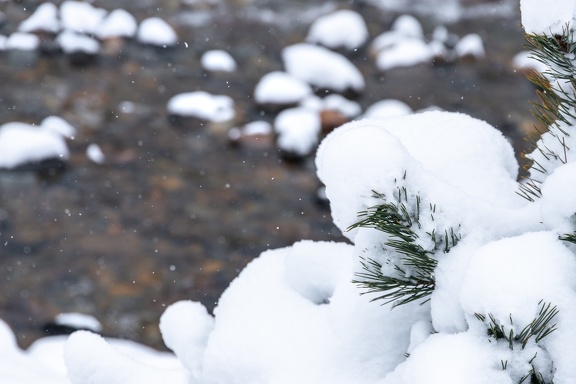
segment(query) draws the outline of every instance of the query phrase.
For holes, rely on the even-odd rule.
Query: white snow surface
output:
[[[307,96],[312,94],[312,89],[306,82],[285,72],[275,71],[266,74],[260,79],[255,88],[254,93],[255,101],[260,104],[275,104],[284,105],[297,103]]]
[[[141,23],[137,31],[137,40],[142,43],[156,46],[165,47],[177,45],[178,37],[174,29],[164,20],[158,17],[145,18]]]
[[[106,16],[98,26],[95,33],[98,38],[103,39],[115,37],[133,37],[136,33],[138,26],[137,22],[133,15],[123,9],[115,9]]]
[[[0,168],[6,168],[11,169],[26,163],[39,161],[51,158],[58,158],[64,160],[68,160],[69,152],[65,140],[65,136],[55,130],[51,123],[43,124],[36,126],[30,124],[19,122],[11,122],[0,125]]]
[[[470,56],[479,59],[485,57],[485,51],[483,41],[480,35],[475,33],[471,33],[462,37],[457,43],[454,48],[454,50],[459,57]]]
[[[71,30],[65,30],[57,36],[56,40],[59,45],[64,53],[70,54],[80,52],[89,54],[93,55],[97,54],[100,48],[100,43],[95,39],[87,35],[78,33]]]
[[[236,62],[232,56],[226,51],[222,50],[211,50],[204,53],[201,58],[201,63],[204,69],[210,71],[234,72],[237,68]]]
[[[195,91],[175,95],[167,102],[167,109],[170,114],[188,117],[195,117],[213,122],[221,122],[228,121],[234,118],[235,114],[234,107],[234,102],[229,96],[223,95],[215,95],[202,91]]]
[[[63,29],[79,33],[94,34],[108,12],[100,8],[96,8],[88,2],[65,0],[60,6],[60,15],[61,25]]]
[[[527,33],[542,34],[552,36],[555,34],[561,34],[568,23],[573,27],[576,20],[576,2],[569,0],[556,0],[552,3],[543,2],[538,0],[520,0],[522,26]]]
[[[26,352],[19,349],[9,328],[0,321],[0,359],[0,381],[18,384],[32,382],[67,384],[195,383],[260,384],[307,383],[412,384],[517,384],[534,366],[547,382],[573,384],[576,380],[576,328],[576,262],[573,249],[558,237],[574,229],[576,198],[564,192],[576,189],[576,169],[573,162],[557,167],[542,186],[542,198],[533,204],[516,195],[518,166],[511,145],[493,126],[463,114],[432,111],[399,117],[353,121],[333,131],[322,141],[316,156],[317,173],[325,185],[335,223],[352,243],[301,241],[284,248],[266,251],[248,265],[221,296],[212,316],[199,302],[183,301],[168,307],[159,324],[165,343],[177,356],[147,361],[92,333],[80,330],[69,337],[63,349],[67,379],[56,351],[62,348],[62,339],[46,339]],[[382,262],[381,273],[392,274],[399,255],[383,246],[389,235],[372,228],[346,229],[358,220],[357,213],[383,201],[373,195],[373,190],[393,201],[401,190],[408,204],[418,196],[421,215],[415,229],[420,246],[430,250],[426,232],[456,230],[461,240],[447,253],[437,248],[431,252],[438,263],[434,271],[436,285],[428,303],[416,302],[397,306],[370,302],[377,294],[367,294],[353,283],[354,273],[362,270],[361,257]],[[491,317],[507,332],[520,333],[547,303],[557,308],[556,330],[542,340],[528,339],[524,348],[517,343],[510,349],[507,341],[487,335],[487,318]],[[318,114],[304,107],[287,112],[286,119],[305,127],[305,113]],[[12,128],[32,128],[19,122]]]
[[[6,40],[5,45],[5,49],[19,50],[24,51],[31,51],[35,50],[39,47],[40,43],[40,39],[35,34],[22,32],[13,32]]]
[[[283,48],[282,56],[286,70],[290,74],[316,87],[330,89],[339,92],[343,92],[350,89],[357,92],[361,92],[365,86],[364,78],[360,72],[347,58],[340,54],[332,51],[326,48],[305,43],[300,43]]]
[[[44,31],[54,33],[58,32],[60,29],[60,23],[58,15],[58,9],[56,5],[50,2],[45,2],[40,4],[32,14],[19,25],[18,30],[21,32],[27,32]]]
[[[312,23],[307,34],[306,41],[310,43],[317,43],[333,49],[342,48],[349,50],[353,50],[362,46],[368,38],[368,30],[365,22],[361,15],[351,10],[338,10],[320,17]]]
[[[301,156],[305,156],[311,153],[317,147],[321,125],[320,117],[318,111],[303,107],[297,107],[281,111],[276,117],[274,121],[274,126],[275,130],[278,135],[277,144],[283,150]]]
[[[411,114],[413,111],[411,107],[405,103],[399,100],[393,99],[385,99],[374,103],[369,106],[364,113],[363,118],[381,118],[396,117]]]

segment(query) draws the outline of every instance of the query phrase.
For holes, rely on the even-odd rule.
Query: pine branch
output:
[[[434,272],[438,262],[434,257],[437,252],[447,252],[459,242],[461,237],[453,228],[439,230],[435,228],[428,232],[423,232],[420,220],[422,214],[429,214],[433,220],[437,207],[431,203],[427,209],[423,209],[420,196],[411,194],[405,187],[399,187],[389,202],[386,195],[373,191],[373,197],[381,199],[382,203],[359,213],[360,220],[348,228],[348,230],[356,228],[373,228],[388,234],[388,239],[383,245],[383,252],[392,252],[400,262],[392,266],[396,276],[388,276],[383,273],[383,265],[377,261],[370,258],[362,259],[361,263],[363,271],[356,274],[357,279],[352,281],[359,286],[366,289],[365,293],[375,293],[380,294],[373,300],[383,300],[385,304],[392,303],[396,306],[423,299],[424,304],[435,287],[435,281]],[[424,249],[422,245],[416,243],[419,238],[418,232],[429,237],[433,245],[432,249]],[[437,232],[444,233],[438,236]]]
[[[561,236],[559,236],[559,240],[566,241],[571,243],[576,244],[576,232],[569,234],[565,234]]]
[[[535,129],[538,134],[530,136],[529,140],[534,148],[549,162],[564,164],[568,161],[568,154],[570,150],[566,143],[566,137],[570,136],[576,117],[576,78],[575,73],[576,43],[574,39],[574,31],[567,23],[561,34],[552,36],[535,34],[526,34],[525,38],[532,57],[545,65],[548,69],[542,73],[531,71],[527,74],[527,78],[538,88],[536,92],[538,100],[533,106],[533,114],[536,119]],[[520,185],[519,195],[530,201],[534,201],[541,196],[539,182],[533,178]],[[544,174],[553,171],[554,165],[550,170],[550,164],[545,165],[534,160],[529,170]],[[546,131],[559,143],[550,143],[561,150],[552,149],[551,145],[544,142],[542,135]]]

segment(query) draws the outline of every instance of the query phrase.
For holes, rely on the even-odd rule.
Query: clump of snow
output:
[[[232,56],[226,51],[222,50],[211,50],[204,53],[201,58],[201,63],[204,69],[210,71],[234,72],[236,70],[237,66],[236,62]]]
[[[466,35],[459,40],[455,46],[454,50],[458,57],[472,57],[478,59],[485,57],[485,51],[483,41],[481,36],[475,33],[470,34]]]
[[[369,106],[366,110],[363,116],[366,118],[381,118],[394,117],[406,115],[413,113],[413,111],[411,107],[405,103],[399,100],[393,99],[384,99],[386,100],[381,100]]]
[[[529,69],[533,69],[541,73],[549,69],[545,64],[538,60],[533,57],[531,51],[521,51],[514,56],[513,61],[513,66],[518,69],[525,70]]]
[[[548,176],[542,187],[541,211],[545,224],[552,228],[558,229],[560,233],[571,233],[575,224],[576,212],[576,195],[566,191],[572,191],[576,186],[576,163],[572,162],[567,164],[562,165],[555,169],[553,173]]]
[[[319,111],[326,110],[332,110],[340,112],[345,116],[351,118],[358,116],[361,112],[361,107],[357,102],[350,100],[343,96],[338,94],[329,94],[327,97],[321,98],[317,96],[311,95],[302,100],[300,104],[305,107]]]
[[[57,36],[56,40],[59,45],[64,53],[69,54],[80,52],[94,55],[97,54],[100,48],[100,43],[93,38],[83,34],[80,34],[70,30],[65,30]]]
[[[304,81],[285,72],[275,71],[267,74],[262,77],[257,84],[254,91],[254,97],[256,102],[260,104],[277,104],[284,105],[296,103],[312,93],[311,87]]]
[[[60,22],[58,16],[58,9],[55,4],[48,2],[44,2],[37,7],[33,14],[26,19],[19,25],[18,30],[22,32],[27,32],[44,31],[53,33],[57,33],[60,29]]]
[[[553,5],[544,3],[537,0],[520,0],[521,14],[521,20],[523,28],[527,33],[542,34],[552,36],[555,34],[561,34],[568,23],[573,26],[576,20],[576,3],[570,0],[557,0]]]
[[[338,10],[327,15],[320,17],[313,22],[310,27],[306,39],[307,42],[321,44],[332,49],[343,48],[350,50],[358,48],[364,44],[368,37],[368,29],[361,15],[356,12],[349,10]]]
[[[14,32],[8,37],[5,43],[5,48],[8,49],[27,51],[31,51],[35,50],[39,47],[40,43],[40,39],[35,35],[30,33],[18,32]]]
[[[98,333],[102,331],[102,326],[100,322],[93,316],[81,313],[71,312],[69,313],[62,313],[57,316],[54,320],[55,324],[60,325],[71,327],[71,328],[89,330]]]
[[[18,122],[12,122],[0,125],[0,168],[14,168],[25,163],[41,161],[50,158],[57,158],[63,160],[68,160],[69,152],[63,136],[55,131],[49,126],[34,126],[29,124]]]
[[[223,95],[213,95],[203,91],[196,91],[178,94],[172,97],[167,104],[167,109],[170,114],[179,116],[194,117],[214,122],[222,122],[231,120],[235,117],[234,102],[230,97]]]
[[[98,26],[95,34],[98,38],[103,39],[114,37],[134,37],[138,27],[136,20],[132,14],[123,9],[115,9],[104,18],[102,22]]]
[[[284,48],[282,52],[282,56],[286,70],[290,74],[316,87],[334,90],[338,92],[344,92],[350,90],[357,92],[361,92],[365,86],[364,78],[360,72],[347,58],[342,55],[324,48],[310,44],[300,43]]]
[[[64,119],[58,116],[48,116],[40,122],[40,127],[47,130],[60,135],[68,139],[73,139],[76,134],[76,129]]]
[[[422,26],[418,20],[414,16],[405,14],[398,17],[393,23],[391,27],[391,31],[403,36],[424,39],[424,34]]]
[[[60,18],[63,29],[79,33],[94,34],[108,12],[100,8],[95,8],[91,3],[78,1],[66,0],[60,5]]]
[[[141,22],[137,32],[137,40],[142,43],[163,47],[173,46],[177,44],[178,40],[178,36],[174,30],[167,22],[160,18],[156,17],[152,17],[145,19]]]
[[[105,156],[101,149],[99,145],[94,143],[92,143],[87,146],[86,150],[86,154],[89,159],[95,163],[100,164],[104,163],[105,161]]]
[[[318,112],[305,108],[299,107],[284,110],[278,114],[274,121],[274,126],[275,130],[278,135],[277,144],[284,151],[301,156],[305,156],[309,154],[316,148],[321,127],[320,118]]]

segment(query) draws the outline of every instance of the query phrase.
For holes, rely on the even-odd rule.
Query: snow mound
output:
[[[145,19],[141,22],[137,32],[137,40],[142,43],[162,47],[175,46],[178,41],[178,36],[174,30],[167,22],[160,18],[156,17],[152,17]]]
[[[342,55],[324,48],[310,44],[301,43],[284,48],[282,52],[282,56],[286,70],[290,74],[310,84],[319,88],[330,89],[339,92],[352,91],[360,93],[365,86],[364,78],[360,72],[347,58]]]
[[[234,59],[227,51],[221,50],[211,50],[204,53],[201,58],[201,63],[204,69],[210,71],[235,72],[237,65]]]
[[[296,103],[312,93],[311,87],[305,82],[285,72],[275,71],[265,75],[260,79],[255,88],[254,95],[255,101],[260,104],[277,104],[284,105]]]
[[[223,95],[213,95],[203,91],[192,92],[177,94],[170,99],[167,104],[167,109],[170,114],[178,116],[191,117],[195,117],[213,122],[222,122],[231,120],[235,117],[234,102],[230,97]]]
[[[311,25],[305,40],[310,43],[317,43],[333,49],[342,48],[349,50],[353,50],[363,45],[368,37],[368,29],[361,15],[356,12],[349,10],[339,10],[316,19]]]
[[[114,37],[134,37],[138,26],[136,20],[132,14],[123,9],[115,9],[106,16],[98,26],[95,34],[98,38],[103,39]]]

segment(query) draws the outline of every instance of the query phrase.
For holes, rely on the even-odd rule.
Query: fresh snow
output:
[[[95,8],[92,4],[85,2],[66,0],[60,5],[60,17],[63,30],[64,29],[79,33],[92,34],[96,32],[98,27],[108,12],[100,8]]]
[[[69,54],[79,52],[90,54],[94,55],[97,54],[100,48],[100,43],[95,39],[86,35],[75,32],[70,30],[65,30],[57,36],[56,40],[63,52]]]
[[[569,0],[555,0],[553,4],[548,3],[544,3],[538,0],[520,0],[521,10],[521,19],[522,25],[527,33],[543,34],[551,36],[562,33],[568,23],[573,26],[576,20],[576,2]]]
[[[311,87],[304,81],[296,77],[285,72],[275,71],[267,74],[262,77],[257,84],[254,91],[254,98],[257,103],[262,104],[270,104],[287,105],[296,103],[312,93]]]
[[[368,29],[361,15],[351,10],[339,10],[320,17],[313,22],[310,27],[306,39],[307,42],[320,44],[332,49],[343,48],[349,50],[353,50],[362,46],[368,38]]]
[[[95,33],[98,38],[103,39],[114,37],[134,37],[138,27],[136,20],[132,14],[123,9],[115,9],[104,18],[102,22],[98,26]]]
[[[283,49],[282,56],[286,70],[290,74],[310,84],[319,88],[324,88],[342,92],[349,90],[359,92],[363,90],[365,86],[364,78],[360,72],[347,58],[340,54],[319,46],[303,43],[299,43]]]
[[[195,117],[214,122],[222,122],[231,120],[235,116],[234,103],[230,97],[223,95],[213,95],[203,91],[190,92],[178,94],[172,97],[167,104],[167,109],[170,114],[179,116],[190,117]]]
[[[321,127],[320,117],[317,111],[302,107],[298,107],[281,111],[274,120],[274,126],[275,130],[278,135],[277,143],[279,148],[287,152],[302,156],[310,154],[316,147]]]
[[[165,47],[177,45],[178,39],[177,35],[173,28],[164,20],[158,17],[152,17],[145,19],[141,22],[137,32],[137,38],[139,42],[156,46]]]
[[[8,37],[5,43],[5,48],[8,49],[18,50],[25,51],[32,51],[37,49],[40,45],[40,39],[35,35],[30,33],[18,32],[14,32]]]
[[[58,8],[53,3],[45,2],[38,6],[32,15],[31,15],[19,25],[18,29],[22,32],[27,32],[44,31],[53,33],[57,33],[60,29],[60,22],[58,16]]]
[[[201,58],[201,63],[204,69],[208,71],[212,71],[233,72],[236,70],[237,66],[236,62],[232,56],[226,51],[222,50],[211,50],[204,53]]]

